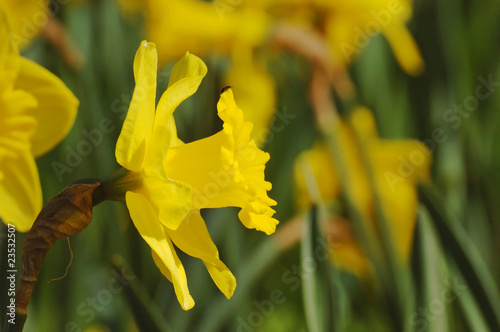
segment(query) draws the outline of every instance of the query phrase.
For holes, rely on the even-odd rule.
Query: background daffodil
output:
[[[13,0],[1,0],[6,10],[8,22],[11,27],[10,38],[16,45],[16,47],[23,48],[27,46],[33,39],[37,37],[41,30],[48,22],[50,14],[49,1],[45,0],[36,1],[34,0],[24,0],[21,2]]]
[[[17,47],[12,41],[2,4],[0,22],[0,74],[2,78],[0,85],[0,195],[2,199],[0,203],[0,217],[6,223],[13,223],[18,230],[24,232],[29,230],[42,206],[42,196],[38,172],[34,158],[46,153],[64,138],[71,128],[75,119],[78,105],[78,101],[69,89],[55,76],[47,70],[35,63],[19,55]]]
[[[173,0],[139,2],[135,0],[120,0],[124,11],[128,13],[140,11],[145,14],[148,39],[157,41],[160,63],[163,64],[177,58],[187,51],[206,56],[214,54],[228,58],[232,61],[226,68],[226,83],[235,87],[236,95],[246,115],[247,120],[254,123],[253,137],[259,146],[267,142],[266,130],[274,114],[276,99],[276,91],[275,82],[266,67],[275,54],[276,48],[272,47],[272,39],[277,30],[284,24],[298,27],[319,38],[325,45],[325,57],[333,69],[342,71],[367,47],[371,39],[379,34],[383,34],[388,40],[401,67],[410,74],[417,74],[423,69],[423,63],[417,46],[405,25],[410,18],[412,11],[410,2],[406,0],[378,0],[349,2],[316,0],[276,1],[260,1],[229,3],[223,0],[210,1],[192,0],[185,1]],[[338,84],[346,86],[346,82]]]
[[[239,217],[247,227],[264,230],[269,234],[273,232],[277,221],[271,218],[274,211],[268,206],[276,203],[266,196],[271,184],[264,181],[264,166],[269,156],[258,149],[250,138],[251,124],[243,121],[242,111],[235,104],[230,90],[224,92],[219,103],[219,115],[224,121],[224,129],[214,136],[191,143],[184,144],[178,139],[173,114],[178,105],[196,91],[207,71],[205,64],[197,57],[188,53],[173,68],[167,90],[163,94],[155,110],[157,58],[156,45],[143,41],[137,52],[134,64],[134,73],[136,85],[128,113],[116,146],[116,160],[130,172],[125,177],[126,203],[135,226],[152,249],[154,261],[162,273],[172,282],[180,304],[184,310],[192,309],[194,302],[188,289],[185,271],[176,253],[173,245],[190,255],[202,259],[216,285],[228,298],[232,296],[236,285],[234,276],[219,258],[218,252],[210,237],[199,210],[203,208],[230,206],[243,207]],[[204,191],[207,185],[215,185],[213,174],[222,174],[228,178],[227,184],[208,193]]]
[[[414,140],[388,140],[379,138],[373,116],[369,110],[361,106],[352,111],[349,122],[342,121],[339,135],[342,153],[345,159],[348,173],[347,182],[353,192],[352,196],[357,209],[370,218],[375,218],[374,199],[370,187],[369,177],[373,176],[375,187],[383,208],[400,261],[407,263],[410,257],[414,228],[416,220],[418,199],[416,189],[416,181],[428,179],[430,164],[430,152],[424,144]],[[296,161],[295,172],[299,205],[305,207],[311,204],[319,204],[330,203],[337,199],[341,190],[338,172],[328,149],[322,143],[310,150],[302,153]],[[370,274],[370,267],[360,246],[348,228],[343,237],[334,240],[336,246],[333,252],[333,259],[341,267],[361,277]],[[309,194],[307,181],[315,181],[319,194],[319,198]],[[364,162],[360,148],[364,149],[368,156],[368,165]],[[308,170],[313,177],[306,177]],[[342,224],[346,221],[339,220],[339,228]]]

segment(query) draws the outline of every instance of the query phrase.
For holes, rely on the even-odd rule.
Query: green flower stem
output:
[[[112,201],[119,201],[124,202],[126,192],[138,187],[140,184],[140,177],[138,173],[130,171],[124,168],[120,168],[101,179],[84,179],[74,182],[74,184],[85,183],[87,184],[100,183],[100,186],[95,189],[93,195],[93,207],[107,200]]]
[[[356,237],[358,239],[365,254],[374,267],[375,273],[387,301],[396,330],[402,330],[402,324],[401,317],[397,315],[399,308],[398,303],[394,303],[393,299],[391,295],[394,290],[394,283],[393,278],[387,269],[387,260],[383,252],[379,238],[370,225],[370,219],[357,208],[353,194],[347,179],[348,179],[347,167],[342,156],[340,147],[339,138],[336,131],[331,129],[322,131],[338,172],[342,190],[341,195],[345,202]]]
[[[458,221],[453,222],[451,217],[442,198],[435,187],[429,184],[422,184],[418,186],[419,197],[424,206],[428,209],[430,216],[431,216],[441,241],[445,247],[446,252],[452,257],[473,295],[491,331],[500,331],[500,293],[488,267],[466,232]]]
[[[393,319],[394,329],[399,330],[403,330],[403,324],[400,312],[400,303],[401,298],[398,297],[398,301],[394,301],[392,296],[394,291],[394,278],[391,272],[387,268],[388,264],[386,255],[384,255],[383,246],[380,242],[379,237],[371,226],[371,221],[369,217],[357,208],[354,196],[348,180],[349,176],[347,171],[347,167],[342,154],[341,143],[341,139],[339,135],[340,123],[340,119],[337,113],[335,102],[332,97],[330,85],[328,80],[320,70],[316,69],[313,75],[311,86],[311,100],[313,104],[317,123],[321,133],[323,136],[337,169],[342,190],[341,195],[345,202],[356,237],[360,243],[364,253],[372,264],[386,300]]]
[[[375,213],[375,223],[377,232],[381,238],[382,249],[385,255],[386,260],[390,275],[391,283],[396,287],[390,288],[392,294],[391,299],[395,298],[398,302],[396,305],[400,314],[395,316],[395,318],[409,317],[415,310],[415,295],[413,291],[414,287],[409,268],[402,265],[396,248],[394,244],[394,238],[378,191],[376,187],[374,171],[368,156],[367,145],[370,143],[363,140],[361,135],[352,125],[351,128],[354,133],[357,148],[360,153],[363,167],[367,174],[371,195],[373,197]],[[397,322],[404,331],[410,331],[414,328],[411,326],[404,326],[404,321]],[[410,320],[405,320],[409,324]]]

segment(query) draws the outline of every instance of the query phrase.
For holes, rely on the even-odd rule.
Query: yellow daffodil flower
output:
[[[394,141],[379,139],[373,116],[366,108],[359,107],[353,111],[350,120],[350,125],[344,122],[339,128],[339,138],[348,175],[347,180],[357,209],[367,216],[374,218],[374,199],[370,190],[369,171],[374,178],[376,192],[381,202],[401,262],[408,262],[410,255],[418,201],[415,183],[420,179],[429,179],[430,153],[425,145],[415,140],[400,140]],[[337,199],[341,189],[336,167],[332,160],[328,150],[324,145],[319,144],[315,148],[300,155],[295,166],[295,177],[299,194],[299,204],[303,207],[313,204],[329,203]],[[333,259],[339,266],[360,276],[366,276],[370,270],[369,263],[364,256],[361,248],[353,236],[345,236],[337,242],[333,254]],[[318,199],[306,193],[307,179],[303,172],[304,165],[310,169],[320,194]],[[356,142],[355,133],[363,144],[371,170],[366,169]]]
[[[252,123],[243,120],[243,112],[235,103],[232,91],[229,87],[222,95],[217,107],[219,116],[224,122],[224,129],[213,136],[194,142],[172,148],[165,161],[165,167],[169,175],[191,185],[195,192],[193,203],[195,208],[215,208],[229,206],[236,206],[242,208],[239,214],[240,219],[247,228],[254,228],[269,235],[274,233],[278,221],[272,217],[275,211],[269,207],[277,204],[267,194],[272,185],[264,180],[264,165],[269,159],[269,155],[258,149],[254,140],[250,138],[252,127]],[[193,162],[194,158],[201,158],[204,163],[198,164]]]
[[[322,34],[329,45],[332,57],[332,65],[337,66],[345,66],[349,64],[368,46],[370,39],[381,33],[387,38],[398,62],[403,69],[410,74],[417,74],[423,69],[423,63],[417,46],[405,25],[412,15],[410,0],[355,0],[351,1],[329,0],[275,0],[273,1],[257,1],[249,2],[248,6],[263,9],[275,19],[314,29]]]
[[[198,0],[176,0],[154,1],[120,0],[122,7],[127,11],[140,11],[146,13],[148,38],[156,41],[157,45],[160,64],[181,57],[186,51],[198,54],[207,54],[216,51],[228,54],[231,50],[234,43],[242,43],[255,46],[261,44],[266,37],[269,30],[269,21],[267,15],[259,11],[254,10],[244,11],[232,11],[221,17],[212,3]]]
[[[1,79],[0,84],[0,198],[0,218],[6,223],[14,224],[17,230],[24,232],[29,230],[42,206],[42,197],[38,172],[34,158],[48,152],[67,135],[74,122],[78,105],[78,101],[69,89],[54,75],[42,67],[31,61],[20,56],[16,45],[11,41],[9,29],[3,8],[0,2],[0,75]]]
[[[7,18],[11,27],[10,37],[17,47],[22,48],[26,46],[30,41],[37,37],[40,31],[48,22],[50,12],[48,0],[23,0],[22,2],[14,0],[0,0],[6,8]]]
[[[341,64],[349,64],[368,44],[371,38],[381,33],[387,38],[397,60],[401,67],[410,74],[418,74],[423,68],[423,62],[416,44],[405,25],[411,16],[411,2],[407,0],[376,0],[368,1],[364,0],[348,1],[334,1],[316,0],[329,9],[325,23],[326,36],[333,54],[334,60]]]
[[[278,221],[270,217],[275,212],[268,206],[276,203],[266,196],[271,184],[264,181],[264,168],[269,156],[257,148],[249,138],[251,124],[243,121],[242,112],[235,104],[230,90],[223,93],[218,106],[220,116],[224,121],[224,130],[212,136],[192,143],[184,144],[178,139],[173,114],[177,106],[196,91],[207,71],[205,64],[197,57],[188,53],[173,68],[168,87],[160,99],[155,111],[156,74],[158,57],[155,44],[144,41],[139,48],[134,63],[134,72],[136,84],[129,111],[117,143],[116,158],[120,165],[130,171],[122,181],[126,186],[125,200],[135,227],[152,249],[153,258],[160,271],[172,282],[179,302],[184,310],[192,309],[194,302],[188,289],[185,271],[176,253],[174,245],[191,256],[202,259],[216,285],[228,298],[232,296],[236,285],[234,276],[219,258],[217,249],[212,241],[200,213],[199,209],[227,206],[241,206],[240,218],[245,226],[272,233]]]

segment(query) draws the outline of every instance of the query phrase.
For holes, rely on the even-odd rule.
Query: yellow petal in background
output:
[[[236,280],[233,274],[219,258],[219,254],[217,249],[211,238],[205,223],[198,210],[193,210],[177,230],[171,230],[167,229],[167,233],[175,245],[190,256],[196,257],[202,260],[211,276],[217,286],[228,299],[232,296],[236,287]]]
[[[157,266],[163,274],[169,278],[173,283],[178,300],[184,310],[190,310],[194,305],[194,301],[191,296],[188,289],[187,280],[184,268],[176,253],[171,241],[164,231],[162,224],[158,222],[158,216],[154,213],[154,209],[145,196],[139,193],[127,192],[126,197],[126,203],[135,226],[142,237],[154,251],[153,257]]]
[[[220,11],[217,6],[224,3],[213,3],[195,0],[171,0],[167,1],[149,1],[147,20],[148,26],[148,38],[157,41],[160,63],[179,57],[187,51],[202,55],[213,52],[214,49],[227,53],[234,42],[243,42],[250,45],[258,45],[264,40],[269,30],[269,18],[262,12],[253,10],[237,11]]]
[[[142,41],[134,60],[134,75],[136,83],[130,106],[119,137],[117,143],[115,153],[118,163],[127,169],[134,171],[139,171],[143,166],[148,142],[152,132],[155,109],[157,66],[157,54],[155,44],[146,41]]]
[[[38,125],[32,139],[32,152],[35,157],[42,155],[55,147],[68,133],[72,127],[76,117],[79,101],[60,79],[46,69],[35,63],[27,59],[20,57],[20,68],[17,79],[15,83],[15,88],[27,91],[35,97],[38,102],[38,106],[28,113],[38,121]]]
[[[10,37],[10,33],[8,21],[6,16],[5,7],[0,0],[0,73],[2,77],[0,81],[0,92],[7,90],[8,88],[12,88],[18,71],[19,63],[18,65],[19,53],[18,48],[15,46]]]
[[[384,34],[388,40],[396,58],[401,67],[408,73],[412,75],[419,75],[424,69],[424,63],[422,59],[417,45],[410,33],[404,25],[405,24],[393,24],[388,29],[384,30]]]
[[[408,262],[410,258],[418,201],[416,190],[416,181],[422,179],[427,179],[431,161],[430,152],[424,144],[414,140],[385,140],[379,138],[374,117],[371,111],[364,107],[357,107],[350,113],[349,122],[342,120],[335,129],[339,140],[341,154],[346,166],[346,179],[353,202],[367,220],[375,220],[374,200],[369,178],[373,176],[376,193],[379,197],[398,255],[402,262]],[[338,174],[328,150],[320,145],[301,154],[296,165],[296,184],[299,191],[299,198],[302,205],[327,203],[337,198],[340,192]],[[354,236],[350,235],[338,240],[333,255],[335,264],[361,277],[368,275],[371,268]],[[309,167],[317,186],[320,197],[311,197],[311,193],[307,192],[306,178],[300,166],[304,164]],[[375,227],[374,223],[367,223],[364,227]],[[362,157],[366,153],[366,160]]]
[[[47,23],[50,15],[49,0],[1,0],[5,6],[7,15],[12,31],[11,36],[17,47],[22,48],[26,47],[35,37],[37,37],[40,31]]]
[[[10,223],[15,225],[17,230],[21,232],[27,232],[31,227],[42,207],[42,196],[37,168],[33,157],[29,151],[26,151],[17,158],[7,158],[3,161],[1,166],[6,176],[0,180],[0,217],[6,223]]]
[[[315,148],[303,152],[296,160],[294,168],[294,173],[297,190],[296,194],[298,206],[302,208],[310,207],[313,204],[320,204],[321,201],[326,203],[331,201],[337,199],[340,192],[340,184],[337,172],[328,148],[323,144],[316,144]],[[310,185],[306,182],[310,180],[315,181],[312,185],[318,188],[320,197],[310,197],[309,191]],[[309,172],[313,177],[309,179],[306,172]]]

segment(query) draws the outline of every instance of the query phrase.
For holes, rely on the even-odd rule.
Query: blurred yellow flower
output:
[[[188,53],[173,68],[168,86],[155,109],[157,58],[156,45],[144,41],[139,48],[134,63],[134,72],[136,84],[129,111],[117,143],[116,156],[118,163],[131,172],[123,179],[127,184],[126,203],[135,226],[152,249],[153,258],[160,271],[172,282],[178,299],[183,309],[187,310],[193,307],[194,301],[189,293],[185,271],[175,251],[173,244],[191,256],[202,259],[216,285],[229,299],[232,295],[237,284],[234,276],[219,258],[217,249],[212,241],[200,213],[199,209],[229,206],[241,206],[240,218],[246,227],[272,232],[277,221],[270,216],[275,212],[268,206],[276,203],[266,196],[271,184],[264,181],[264,168],[269,156],[256,148],[255,143],[249,140],[251,124],[244,122],[242,112],[236,107],[230,90],[222,94],[218,107],[220,116],[224,121],[224,129],[211,137],[185,145],[178,139],[173,114],[177,106],[196,91],[207,71],[205,64],[197,57]]]
[[[12,42],[3,4],[0,3],[0,75],[1,79],[0,84],[0,197],[0,217],[4,222],[16,225],[17,230],[24,232],[29,230],[42,206],[42,197],[38,172],[34,158],[48,152],[67,135],[75,120],[78,105],[78,101],[69,89],[56,76],[37,64],[20,56],[16,45]]]
[[[229,13],[223,19],[219,16],[212,3],[198,0],[175,0],[153,1],[121,0],[122,7],[127,11],[141,11],[146,14],[148,39],[153,40],[157,43],[160,64],[181,57],[186,51],[204,55],[216,52],[227,54],[232,50],[235,43],[239,43],[254,46],[262,44],[268,33],[270,21],[266,14],[256,10],[236,11]]]
[[[49,7],[49,0],[25,0],[21,1],[15,0],[0,0],[6,8],[7,18],[12,30],[9,35],[12,41],[17,47],[22,48],[26,46],[32,40],[37,37],[40,31],[47,23],[49,19],[50,10]]]
[[[405,25],[411,17],[412,12],[411,8],[412,2],[408,0],[354,0],[350,1],[328,0],[276,0],[272,1],[258,1],[248,2],[248,6],[263,9],[272,16],[274,21],[284,21],[312,29],[323,35],[330,48],[333,66],[344,66],[350,64],[367,46],[372,38],[381,33],[387,38],[398,62],[405,71],[411,74],[418,74],[423,68],[423,63],[417,46]]]
[[[356,208],[364,215],[373,220],[375,218],[374,199],[370,189],[369,171],[375,180],[375,190],[381,202],[383,211],[387,219],[398,255],[401,262],[407,262],[410,256],[418,200],[416,190],[416,181],[429,178],[430,152],[424,144],[414,140],[398,140],[394,141],[379,139],[373,116],[367,108],[359,107],[352,112],[349,123],[343,122],[338,128],[342,154],[346,165],[347,179]],[[327,203],[336,200],[341,189],[337,171],[327,148],[320,144],[314,148],[301,154],[297,160],[295,167],[295,176],[298,192],[299,206],[304,207],[313,204]],[[360,276],[366,276],[370,271],[369,263],[362,253],[362,249],[352,235],[341,238],[336,243],[333,252],[333,259],[339,266]],[[311,180],[304,171],[304,166],[312,175],[320,195],[315,198],[307,192],[307,181]],[[367,154],[370,169],[365,168],[357,140],[358,138]]]
[[[315,0],[326,9],[326,13],[324,29],[333,54],[334,60],[342,64],[349,64],[368,44],[371,38],[381,33],[387,38],[397,60],[402,68],[410,74],[418,74],[423,68],[423,62],[416,44],[405,25],[411,16],[411,2],[407,0],[375,0],[335,1]]]

